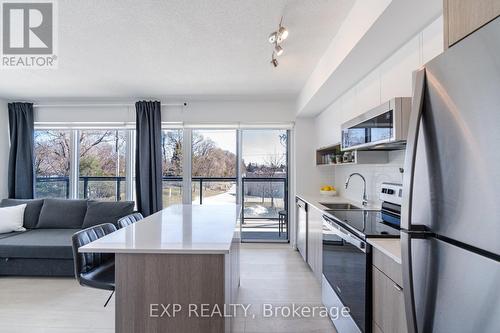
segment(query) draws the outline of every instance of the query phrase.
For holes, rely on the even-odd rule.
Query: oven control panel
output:
[[[403,204],[402,203],[402,198],[403,188],[401,184],[393,183],[382,183],[381,185],[381,189],[379,193],[379,199],[384,202],[384,201],[387,202],[399,205]]]

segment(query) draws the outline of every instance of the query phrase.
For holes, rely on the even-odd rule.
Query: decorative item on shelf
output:
[[[334,186],[330,186],[329,185],[321,187],[320,192],[321,195],[328,196],[335,196],[337,194],[336,189]]]
[[[341,164],[342,162],[342,156],[341,154],[337,154],[335,157],[336,161],[337,164]]]
[[[350,152],[345,152],[343,156],[343,163],[349,163],[351,158],[352,153]]]

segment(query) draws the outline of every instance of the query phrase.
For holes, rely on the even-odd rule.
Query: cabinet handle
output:
[[[394,283],[393,285],[396,290],[400,292],[402,292],[402,288],[396,284]]]

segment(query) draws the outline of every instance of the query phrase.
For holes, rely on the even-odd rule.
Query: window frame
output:
[[[126,152],[125,189],[125,197],[121,200],[133,201],[134,191],[133,178],[135,155],[135,135],[133,135],[135,129],[128,125],[115,126],[108,124],[97,124],[94,126],[76,126],[72,123],[43,124],[35,123],[34,129],[35,131],[44,130],[64,130],[70,132],[70,162],[69,185],[69,197],[66,199],[79,199],[79,183],[80,147],[79,142],[80,132],[83,130],[105,130],[116,129],[125,131]]]

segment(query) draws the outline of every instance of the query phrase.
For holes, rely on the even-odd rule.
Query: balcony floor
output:
[[[242,241],[288,241],[288,235],[285,227],[283,232],[279,233],[278,224],[278,220],[266,220],[268,219],[251,220],[247,219],[242,227]]]

